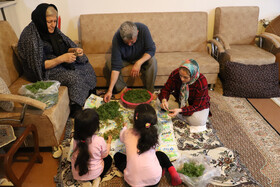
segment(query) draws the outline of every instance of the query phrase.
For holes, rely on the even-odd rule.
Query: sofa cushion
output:
[[[204,74],[218,74],[219,72],[219,66],[218,62],[207,53],[205,52],[172,52],[168,53],[156,53],[155,56],[157,60],[158,65],[158,69],[157,76],[169,76],[169,75],[174,69],[178,68],[182,61],[186,59],[191,59],[189,58],[195,59],[198,63],[200,67],[200,72]],[[106,74],[105,66],[106,62],[106,58],[110,58],[110,55],[106,54],[87,54],[87,56],[96,73],[96,77],[101,77]],[[125,76],[129,76],[132,66],[128,66],[122,69],[122,75]],[[214,83],[217,81],[215,80],[209,80],[207,79],[209,83]]]
[[[236,7],[217,7],[215,10],[215,16],[214,35],[219,34],[223,36],[224,40],[226,40],[230,45],[233,44],[250,44],[254,43],[256,32],[257,34],[258,23],[259,11],[259,7],[255,6],[242,6],[238,7],[234,6]],[[247,29],[242,29],[245,28]]]
[[[280,97],[280,89],[278,81],[278,63],[275,63],[267,65],[246,65],[238,63],[232,62],[225,62],[225,78],[223,81],[223,95],[226,96],[238,97],[253,98],[263,98]]]
[[[0,108],[1,108],[6,111],[10,111],[9,112],[13,110],[14,106],[14,102],[8,101],[0,101]],[[11,93],[3,79],[0,76],[0,94],[9,94]]]
[[[85,54],[104,54],[110,50],[111,45],[114,34],[122,23],[128,20],[130,21],[143,23],[148,26],[156,46],[156,52],[195,51],[200,51],[204,52],[207,51],[206,44],[207,46],[207,28],[208,16],[206,12],[154,12],[150,13],[124,13],[102,14],[88,14],[80,16],[81,43],[84,50]]]
[[[271,64],[275,62],[275,57],[273,54],[266,51],[254,45],[231,45],[229,50],[227,50],[228,60],[232,62],[238,62],[247,65],[262,65]]]
[[[13,29],[10,24],[6,21],[0,21],[0,72],[0,77],[4,80],[8,87],[19,77],[22,72],[21,71],[20,65],[11,47],[14,44],[18,42],[18,39]]]

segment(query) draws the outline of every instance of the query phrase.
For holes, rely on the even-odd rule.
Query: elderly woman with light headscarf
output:
[[[82,49],[78,47],[75,43],[60,31],[57,27],[57,22],[58,14],[56,6],[52,4],[43,3],[38,5],[32,13],[31,17],[32,21],[22,32],[18,43],[18,52],[23,62],[23,67],[25,75],[32,82],[43,80],[57,80],[63,85],[68,87],[70,102],[71,115],[74,116],[77,111],[81,110],[86,100],[90,93],[93,93],[96,85],[96,76],[94,71]]]
[[[204,75],[199,72],[199,67],[196,61],[192,59],[188,59],[182,63],[180,67],[174,70],[170,75],[167,81],[164,86],[161,90],[158,98],[161,103],[160,105],[163,110],[169,111],[169,116],[173,117],[177,117],[185,121],[189,124],[190,128],[190,132],[200,132],[206,130],[206,122],[209,114],[210,100],[208,93],[208,84],[206,79]],[[173,103],[174,106],[171,106],[172,101],[169,101],[170,95],[171,93],[176,101],[177,105]]]

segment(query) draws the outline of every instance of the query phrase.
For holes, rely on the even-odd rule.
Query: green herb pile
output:
[[[118,102],[116,101],[112,101],[102,105],[98,108],[96,110],[99,115],[100,120],[106,123],[108,119],[109,120],[114,120],[116,123],[117,127],[114,129],[108,131],[103,134],[104,139],[108,140],[108,135],[112,135],[112,139],[116,140],[117,139],[119,138],[119,134],[123,124],[123,117],[120,112],[119,110],[120,106]]]
[[[55,83],[53,82],[49,82],[39,81],[30,85],[26,85],[26,89],[30,90],[32,93],[36,94],[39,90],[40,89],[44,90],[51,86],[51,85]]]
[[[130,90],[129,90],[124,94],[123,99],[128,102],[133,103],[142,103],[148,101],[151,97],[151,96],[148,92],[147,90],[143,89],[132,89]]]
[[[104,133],[103,134],[104,139],[107,140],[109,135],[111,135],[113,140],[119,139],[120,132],[122,128],[122,125],[117,125],[117,127],[108,131],[107,131]]]
[[[184,165],[182,169],[178,170],[178,172],[188,176],[189,177],[198,177],[202,176],[205,169],[205,168],[202,164],[198,165],[197,166],[195,162],[192,162],[188,163],[184,163]]]
[[[122,116],[119,110],[120,106],[118,102],[116,101],[113,101],[106,103],[97,108],[96,110],[99,115],[99,119],[103,121],[112,120],[113,120],[118,117],[122,117]]]

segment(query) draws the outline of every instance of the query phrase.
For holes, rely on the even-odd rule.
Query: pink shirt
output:
[[[139,155],[137,152],[137,145],[139,137],[140,136],[136,133],[134,129],[127,129],[127,127],[125,127],[121,130],[120,135],[120,139],[125,145],[126,149],[127,161],[127,165],[124,171],[124,178],[126,182],[130,185],[134,187],[137,187],[153,185],[157,184],[160,180],[162,175],[162,169],[158,160],[155,153],[155,149],[151,148],[151,149]]]
[[[96,135],[92,135],[91,141],[88,145],[89,152],[90,154],[90,158],[88,164],[88,168],[89,170],[87,174],[80,176],[79,177],[79,173],[78,166],[76,169],[74,166],[79,151],[78,150],[74,152],[73,153],[71,158],[72,172],[74,179],[79,180],[92,180],[98,177],[103,171],[104,167],[104,163],[103,158],[107,157],[108,156],[107,149],[107,145],[103,137],[100,137]],[[75,139],[73,145],[73,149],[74,151],[77,145],[77,141]]]

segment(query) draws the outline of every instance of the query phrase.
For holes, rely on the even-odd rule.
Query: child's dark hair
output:
[[[134,115],[134,129],[140,134],[140,138],[139,138],[137,147],[139,151],[139,154],[143,153],[148,150],[152,147],[156,147],[158,143],[158,134],[157,129],[155,126],[157,123],[157,116],[156,112],[154,108],[148,104],[140,104],[135,108]]]
[[[98,130],[99,130],[99,117],[97,112],[93,109],[86,109],[81,111],[75,116],[74,125],[74,138],[77,142],[77,146],[75,150],[74,151],[80,150],[79,151],[75,164],[74,165],[76,169],[78,165],[79,171],[79,175],[81,176],[87,173],[88,171],[88,161],[90,157],[90,155],[88,151],[88,146],[87,139],[93,136],[94,133]]]

